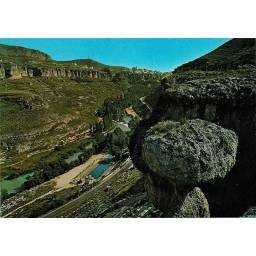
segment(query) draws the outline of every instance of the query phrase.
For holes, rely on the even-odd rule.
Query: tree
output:
[[[109,143],[112,145],[120,146],[121,147],[125,147],[127,145],[128,139],[127,135],[126,134],[121,128],[117,127],[118,128],[115,128],[113,132],[111,132],[108,136]]]
[[[108,134],[107,140],[107,144],[111,154],[115,156],[119,159],[122,157],[124,150],[127,146],[128,142],[128,137],[126,133],[122,131],[122,129],[118,127],[112,132],[113,133]]]
[[[1,189],[1,195],[0,196],[1,200],[3,200],[7,199],[9,195],[7,190],[5,189]]]

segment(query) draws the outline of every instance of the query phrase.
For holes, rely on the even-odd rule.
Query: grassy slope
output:
[[[80,79],[74,80],[66,78],[47,78],[39,77],[16,79],[8,79],[0,80],[0,138],[1,142],[0,161],[0,167],[1,169],[0,178],[5,176],[9,169],[13,169],[22,173],[42,157],[50,154],[48,151],[60,144],[71,144],[68,148],[73,148],[72,144],[76,144],[78,140],[85,138],[90,125],[96,121],[95,111],[103,102],[106,97],[115,97],[123,93],[128,86],[134,86],[136,93],[146,92],[147,86],[143,85],[150,82],[145,82],[142,74],[135,82],[131,79],[130,83],[124,81],[120,82],[113,82],[108,80],[92,79]],[[48,55],[38,51],[26,48],[2,45],[0,43],[0,63],[8,66],[13,63],[25,67],[46,67],[88,70],[88,67],[96,70],[109,69],[106,72],[114,73],[128,70],[127,68],[115,66],[109,66],[90,59],[65,61],[56,61],[51,59]]]
[[[101,70],[107,68],[114,72],[119,71],[127,70],[129,69],[124,67],[118,66],[112,66],[101,63],[91,59],[81,59],[65,61],[60,61],[52,60],[49,55],[39,51],[17,46],[11,46],[0,44],[0,59],[4,64],[13,63],[20,65],[24,65],[30,67],[43,67],[56,68],[79,69],[85,69],[87,65],[87,67],[93,67],[94,70]]]
[[[243,38],[239,39],[233,39],[227,42],[216,49],[205,55],[190,62],[184,64],[177,68],[176,71],[182,71],[195,70],[193,69],[200,70],[225,70],[235,68],[240,65],[244,64],[248,64],[255,65],[255,60],[256,62],[255,56],[256,46],[255,39],[251,38],[248,39]]]
[[[122,88],[109,81],[103,80],[90,80],[79,83],[75,81],[66,79],[28,78],[24,78],[17,80],[4,80],[0,81],[0,102],[1,106],[0,113],[1,118],[0,129],[1,142],[5,150],[7,159],[2,167],[6,165],[18,162],[27,157],[28,154],[33,154],[53,147],[62,141],[66,143],[82,137],[91,124],[96,121],[95,111],[97,107],[101,105],[107,96],[115,97],[122,92]]]

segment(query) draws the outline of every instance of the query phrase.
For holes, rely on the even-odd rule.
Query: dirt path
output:
[[[152,110],[151,106],[148,106],[150,105],[146,102],[145,101],[145,97],[141,97],[140,99],[141,103],[145,105],[147,107],[150,112],[152,112]]]

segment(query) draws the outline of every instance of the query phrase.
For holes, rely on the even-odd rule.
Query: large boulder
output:
[[[194,189],[187,193],[177,211],[174,215],[174,217],[181,217],[181,218],[185,217],[189,218],[200,217],[210,217],[210,214],[208,202],[205,196],[201,190],[200,188],[196,187]]]
[[[146,133],[142,147],[142,158],[148,168],[145,174],[145,187],[150,200],[167,216],[172,217],[209,217],[210,214],[208,202],[203,192],[197,186],[214,181],[225,177],[235,164],[238,142],[238,138],[234,132],[226,129],[213,123],[199,119],[195,119],[182,122],[168,121],[159,122],[148,130]]]
[[[207,121],[196,119],[194,120],[188,120],[183,123],[179,122],[167,121],[161,122],[154,126],[147,132],[142,149],[142,156],[150,171],[174,183],[179,186],[193,186],[210,181],[217,178],[224,178],[227,173],[231,170],[235,163],[238,143],[238,139],[236,135],[233,131],[222,128],[222,127]]]
[[[181,189],[174,184],[167,181],[156,175],[148,173],[149,174],[145,174],[145,186],[148,196],[150,200],[155,206],[163,211],[166,217],[196,217],[210,217],[210,212],[208,202],[205,196],[199,187],[195,187],[191,189]]]

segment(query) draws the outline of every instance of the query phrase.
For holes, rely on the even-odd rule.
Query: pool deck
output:
[[[102,154],[99,154],[91,156],[85,163],[78,166],[59,176],[53,179],[56,181],[55,189],[60,189],[69,187],[73,186],[72,181],[81,179],[89,175],[90,172],[97,166],[99,162],[108,158],[108,154]]]

